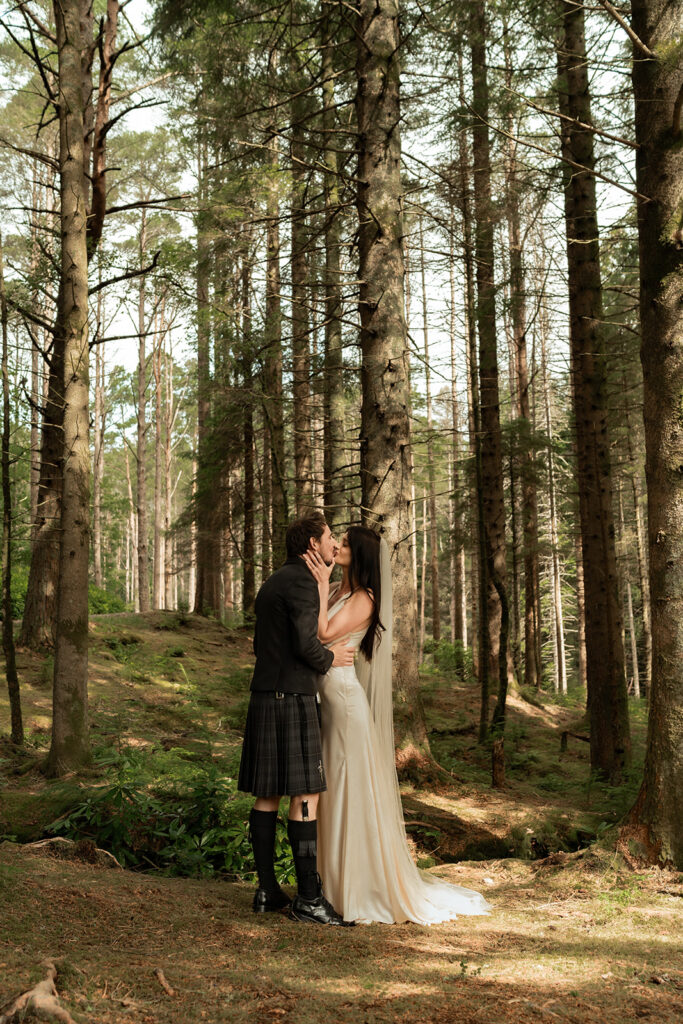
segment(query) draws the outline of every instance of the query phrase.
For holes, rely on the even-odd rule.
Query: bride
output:
[[[374,531],[362,526],[349,526],[334,562],[329,567],[314,551],[303,556],[318,583],[320,595],[319,636],[326,645],[342,639],[359,651],[356,667],[333,667],[320,682],[323,758],[327,776],[327,791],[321,794],[319,806],[318,861],[326,896],[347,921],[399,923],[409,921],[425,925],[452,920],[458,915],[486,914],[491,907],[479,893],[451,884],[417,868],[408,849],[395,765],[391,681],[392,618],[392,584],[387,543]],[[342,582],[330,589],[330,576],[335,564],[342,568]]]

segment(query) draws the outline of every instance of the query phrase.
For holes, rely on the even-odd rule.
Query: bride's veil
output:
[[[393,875],[392,892],[395,920],[414,920],[425,924],[452,919],[460,913],[471,914],[487,913],[490,907],[480,894],[448,882],[441,878],[419,870],[413,861],[407,842],[398,779],[396,772],[393,719],[392,677],[393,614],[392,581],[389,548],[383,537],[380,541],[380,619],[384,627],[380,640],[375,642],[372,659],[368,662],[361,654],[357,661],[357,675],[366,693],[375,726],[373,733],[376,775],[373,781],[374,797],[386,812],[382,819],[385,847],[391,854],[389,861]]]
[[[357,670],[358,677],[366,693],[375,725],[375,733],[377,741],[377,758],[383,769],[382,775],[386,789],[384,797],[391,800],[400,825],[404,830],[404,822],[398,780],[396,773],[393,716],[392,671],[393,625],[393,610],[392,577],[389,548],[385,539],[380,538],[380,620],[384,628],[379,641],[375,643],[372,660],[368,662],[362,654],[358,659]]]

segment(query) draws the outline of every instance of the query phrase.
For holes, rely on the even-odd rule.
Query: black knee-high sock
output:
[[[252,809],[249,820],[249,831],[260,888],[271,894],[275,893],[279,889],[274,870],[274,850],[276,830],[277,812],[269,812]]]
[[[301,897],[307,900],[315,899],[319,894],[319,882],[317,872],[317,820],[296,821],[289,818],[288,823],[288,834],[293,854],[298,886],[298,892]]]

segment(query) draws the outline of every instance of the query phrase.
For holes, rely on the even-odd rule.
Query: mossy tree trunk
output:
[[[638,193],[649,198],[637,201],[640,259],[640,302],[649,528],[650,584],[652,608],[652,676],[644,781],[630,820],[642,828],[648,859],[661,863],[671,862],[683,870],[683,832],[680,817],[683,800],[683,490],[681,416],[683,405],[683,134],[681,123],[683,84],[675,54],[681,53],[680,11],[666,0],[632,0],[633,29],[643,46],[634,45],[633,79],[638,150],[636,156]]]
[[[84,102],[81,78],[80,6],[77,0],[60,0],[54,4],[58,51],[58,101],[60,130],[61,266],[61,325],[64,341],[63,480],[61,510],[61,536],[56,614],[52,741],[48,759],[48,771],[55,776],[83,765],[90,760],[87,689],[88,673],[88,580],[90,516],[88,280],[86,180],[84,172]]]
[[[356,28],[357,42],[357,85],[358,163],[359,259],[362,383],[361,447],[362,514],[365,522],[381,531],[389,546],[393,571],[394,605],[394,687],[397,718],[397,741],[407,758],[423,757],[429,750],[419,691],[415,597],[412,580],[411,491],[412,470],[409,411],[410,385],[404,299],[403,209],[400,169],[400,113],[398,4],[393,0],[361,0]]]

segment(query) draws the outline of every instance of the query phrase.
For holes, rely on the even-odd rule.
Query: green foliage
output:
[[[450,642],[442,638],[432,649],[436,666],[441,672],[456,674],[465,680],[474,680],[474,672],[473,657],[471,648],[465,648],[461,641]]]
[[[128,748],[114,754],[109,752],[99,759],[100,766],[107,768],[108,781],[67,814],[50,825],[48,831],[74,839],[88,838],[113,854],[128,869],[151,870],[166,875],[201,877],[220,875],[236,878],[253,877],[253,863],[247,821],[251,798],[237,792],[236,781],[214,762],[197,764],[184,749],[144,753]],[[285,826],[279,822],[276,840],[276,872],[281,883],[293,880],[293,867]]]
[[[91,583],[88,589],[88,602],[90,614],[98,614],[119,613],[126,610],[125,602],[119,597],[110,593],[102,588],[97,587]]]

